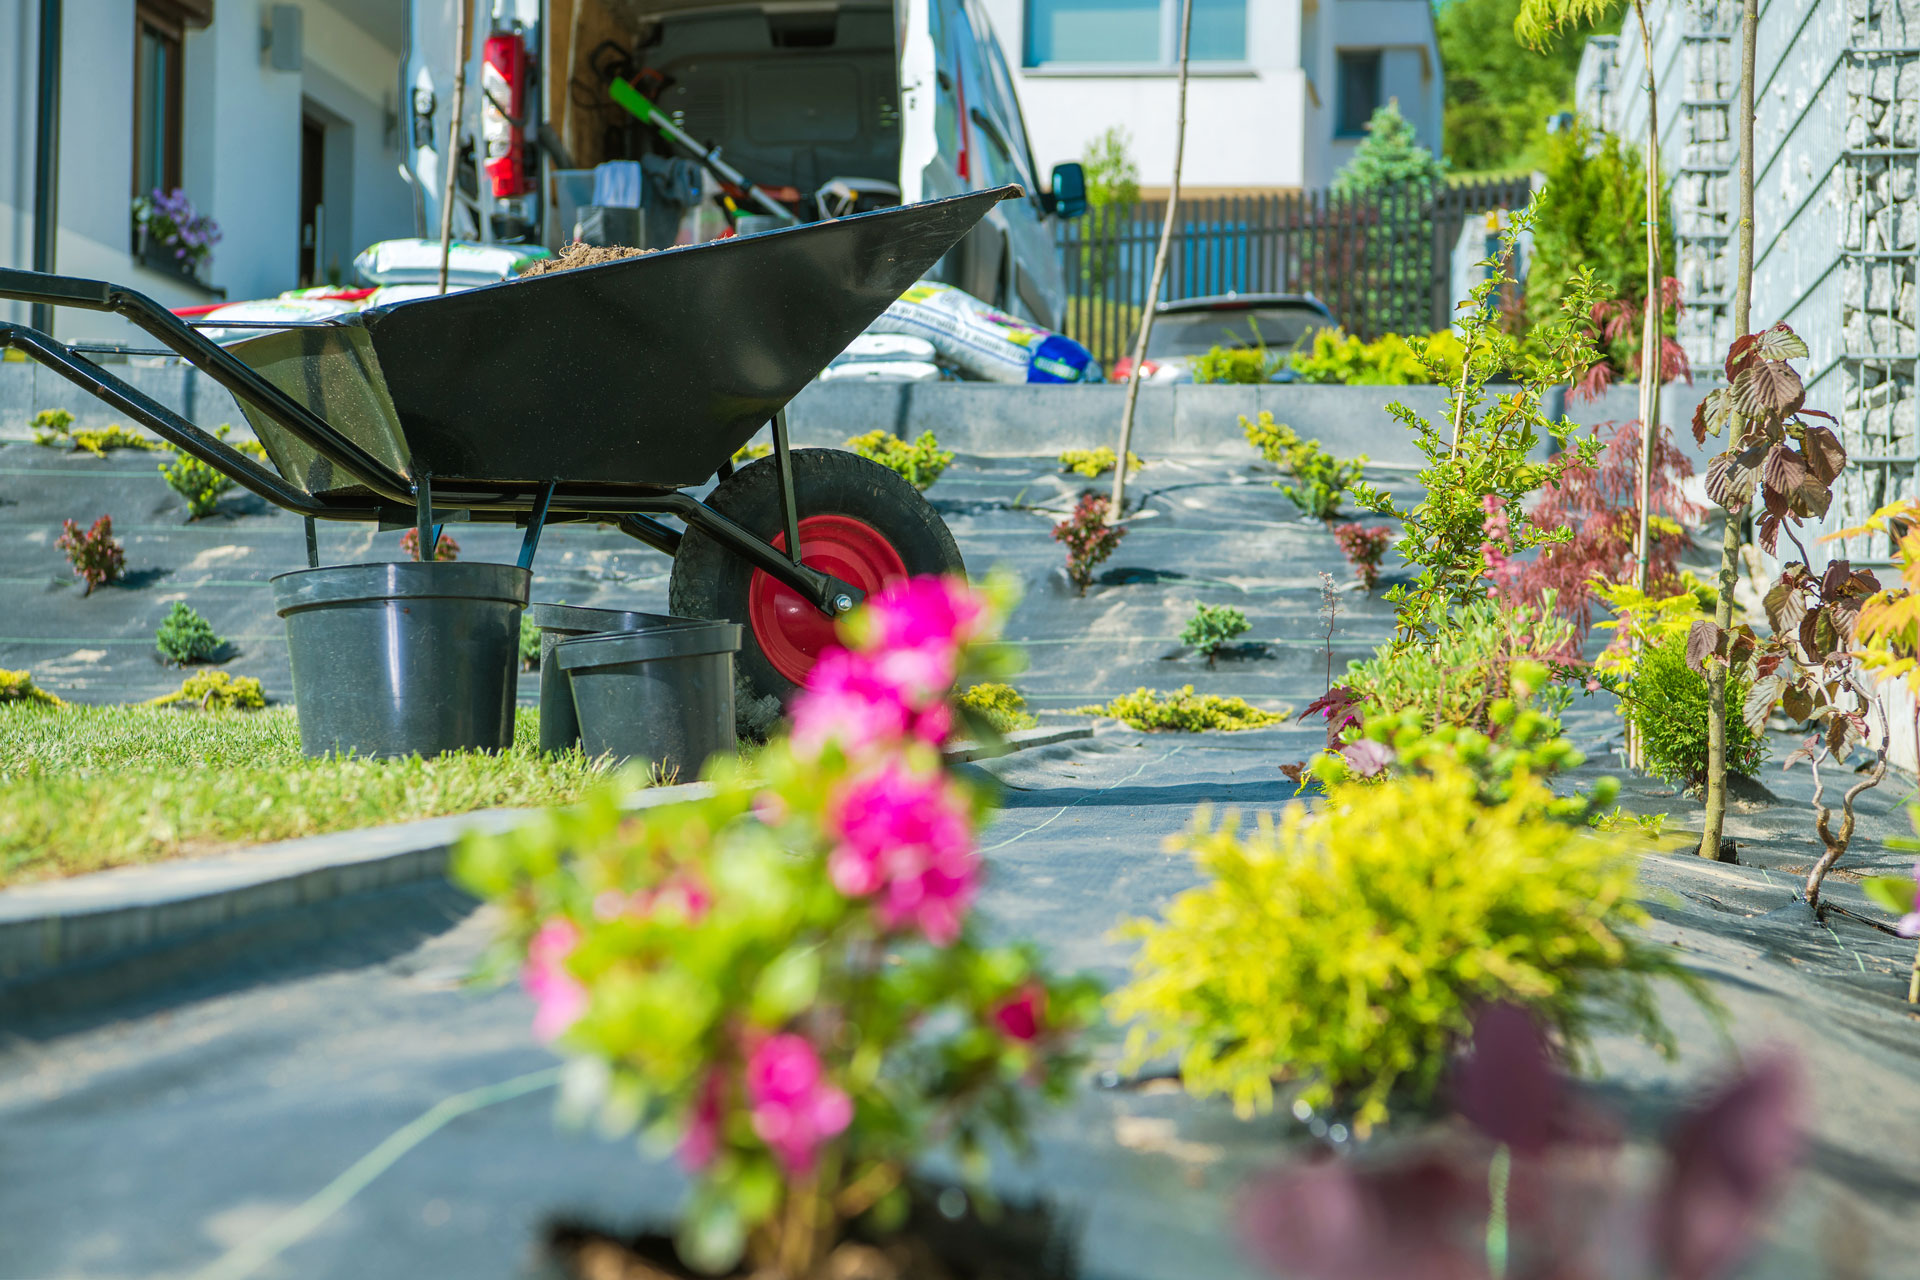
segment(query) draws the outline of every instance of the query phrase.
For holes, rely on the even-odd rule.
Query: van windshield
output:
[[[1155,319],[1147,350],[1148,357],[1199,356],[1216,346],[1228,349],[1244,349],[1262,345],[1277,351],[1287,351],[1329,322],[1314,309],[1293,304],[1217,311],[1181,312],[1159,315]]]

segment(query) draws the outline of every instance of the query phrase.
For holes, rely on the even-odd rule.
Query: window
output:
[[[1374,112],[1380,104],[1380,51],[1339,51],[1338,56],[1335,134],[1340,137],[1354,137],[1363,136]]]
[[[1170,66],[1177,62],[1181,0],[1027,0],[1024,64],[1030,67],[1066,64]],[[1246,0],[1194,0],[1189,57],[1199,62],[1241,62],[1246,58]]]
[[[144,2],[137,6],[134,81],[134,133],[132,190],[135,197],[157,190],[171,191],[181,185],[181,60],[183,25],[177,16]]]

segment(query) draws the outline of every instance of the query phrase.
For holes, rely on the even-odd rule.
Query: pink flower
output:
[[[678,1150],[681,1161],[689,1170],[700,1171],[710,1164],[718,1150],[723,1119],[724,1081],[718,1071],[711,1071],[702,1082]]]
[[[790,1173],[805,1174],[812,1169],[820,1144],[844,1131],[852,1121],[852,1104],[847,1094],[823,1080],[820,1061],[811,1043],[798,1034],[784,1033],[765,1038],[752,1048],[746,1068],[746,1093],[754,1131]]]
[[[956,938],[976,887],[977,869],[970,815],[958,790],[942,774],[918,774],[892,761],[845,784],[829,803],[828,830],[839,840],[829,857],[828,871],[837,889],[849,897],[879,896],[879,918],[889,930],[912,922],[934,943],[945,946]]]
[[[1384,744],[1370,739],[1361,739],[1340,748],[1340,753],[1350,768],[1360,777],[1372,777],[1382,773],[1395,757],[1393,751]]]
[[[973,637],[985,611],[980,598],[958,577],[921,576],[891,583],[869,598],[864,649],[885,650],[935,648],[950,652]]]
[[[1029,983],[993,1011],[992,1018],[1002,1033],[1014,1040],[1029,1043],[1037,1039],[1044,1025],[1046,995],[1045,988],[1036,983]]]
[[[589,1000],[587,991],[566,969],[565,962],[579,942],[580,932],[571,920],[557,915],[544,922],[529,943],[527,959],[522,974],[523,982],[537,1005],[532,1029],[539,1039],[550,1042],[560,1036],[586,1012]]]
[[[883,744],[913,737],[936,744],[944,740],[952,728],[952,714],[944,700],[945,684],[920,692],[907,682],[924,671],[915,671],[909,662],[888,663],[865,654],[835,648],[822,655],[809,676],[807,686],[795,699],[792,711],[794,745],[803,752],[813,753],[831,739],[853,754]]]

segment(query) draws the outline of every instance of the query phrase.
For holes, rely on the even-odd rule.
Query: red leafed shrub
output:
[[[56,540],[55,546],[66,553],[76,573],[86,584],[85,595],[89,595],[96,587],[119,577],[126,565],[123,547],[112,535],[111,516],[102,514],[84,533],[74,520],[63,520],[64,533]]]
[[[1380,563],[1394,536],[1392,530],[1383,526],[1368,526],[1357,523],[1348,523],[1335,527],[1334,532],[1337,541],[1362,586],[1369,592],[1378,584]]]
[[[1066,546],[1068,575],[1082,596],[1091,582],[1093,570],[1112,554],[1127,531],[1125,527],[1106,523],[1111,500],[1089,491],[1083,494],[1071,515],[1053,528],[1052,537]]]
[[[1640,423],[1630,422],[1613,427],[1594,468],[1564,465],[1556,482],[1544,490],[1530,517],[1537,526],[1572,529],[1572,541],[1543,548],[1532,562],[1493,560],[1489,573],[1502,596],[1515,603],[1539,604],[1546,590],[1557,591],[1556,609],[1584,634],[1591,623],[1595,582],[1630,582],[1634,575]],[[1686,527],[1700,519],[1704,509],[1686,498],[1680,484],[1694,473],[1690,460],[1673,443],[1672,433],[1663,426],[1656,440],[1650,489],[1652,517],[1648,591],[1656,596],[1678,590],[1678,560],[1690,542]]]
[[[434,556],[436,560],[452,561],[457,560],[460,549],[459,544],[450,536],[442,531],[435,544]],[[414,561],[420,561],[420,554],[418,530],[410,527],[403,534],[401,540],[401,549]]]
[[[1595,345],[1607,354],[1590,366],[1569,390],[1572,400],[1596,400],[1614,382],[1616,361],[1638,375],[1642,363],[1646,309],[1624,299],[1614,299],[1594,304],[1590,317],[1600,337]],[[1692,380],[1689,362],[1681,345],[1666,332],[1662,324],[1659,372],[1661,385],[1683,379],[1690,385]],[[1676,319],[1684,309],[1679,280],[1663,276],[1661,290],[1663,309]]]

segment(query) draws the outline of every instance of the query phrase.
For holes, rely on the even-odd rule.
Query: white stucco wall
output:
[[[1183,182],[1190,187],[1298,187],[1306,164],[1307,81],[1300,65],[1300,8],[1298,0],[1248,0],[1247,62],[1239,64],[1194,64],[1191,75]],[[1178,77],[1172,69],[1082,71],[1071,67],[1022,67],[1024,0],[985,0],[985,7],[1012,70],[1039,167],[1044,171],[1059,162],[1079,159],[1091,141],[1116,123],[1130,132],[1143,186],[1164,188],[1171,176]]]
[[[399,175],[398,133],[388,128],[387,115],[397,109],[399,51],[386,47],[321,0],[303,0],[303,70],[275,72],[260,52],[263,0],[221,0],[212,27],[188,32],[183,51],[182,184],[198,208],[214,217],[223,233],[203,277],[236,300],[270,295],[295,285],[298,267],[300,126],[308,102],[336,128],[329,136],[329,203],[335,204],[322,261],[337,256],[347,272],[354,251],[375,239],[412,234],[412,195]],[[133,0],[69,0],[63,25],[59,213],[56,269],[62,274],[92,276],[132,285],[171,307],[205,302],[209,296],[134,263],[129,242],[135,21]],[[0,0],[0,265],[31,267],[38,38],[35,0]],[[62,309],[55,330],[69,339],[128,340],[134,331],[110,317]],[[25,306],[0,302],[0,315],[24,321]]]

